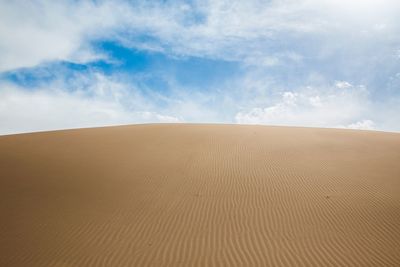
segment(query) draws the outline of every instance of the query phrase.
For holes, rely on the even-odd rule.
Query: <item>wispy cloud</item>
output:
[[[350,85],[343,88],[344,81],[331,87],[319,88],[308,87],[299,89],[295,92],[286,91],[281,94],[281,98],[276,100],[273,104],[265,107],[257,107],[242,111],[236,114],[235,118],[238,123],[257,124],[287,125],[302,126],[302,125],[324,127],[344,127],[341,125],[347,125],[356,126],[354,120],[358,120],[361,116],[369,116],[366,113],[369,104],[368,99],[368,93],[365,87],[361,86],[354,87]]]
[[[178,118],[164,114],[160,114],[154,111],[154,104],[145,99],[135,88],[128,88],[127,85],[116,82],[109,78],[97,73],[85,73],[92,76],[88,85],[86,78],[82,76],[69,80],[70,85],[61,80],[55,80],[44,86],[42,85],[32,90],[27,90],[10,83],[1,83],[0,98],[0,108],[1,134],[8,134],[12,133],[74,128],[137,123],[160,122],[179,122]]]
[[[105,38],[117,40],[125,45],[145,49],[173,52],[177,55],[205,56],[236,60],[247,59],[251,62],[269,63],[281,57],[285,60],[300,60],[301,56],[291,49],[307,52],[306,45],[310,45],[317,58],[327,56],[341,46],[364,47],[365,41],[382,43],[398,39],[395,34],[400,32],[396,12],[400,10],[400,4],[393,0],[340,1],[330,0],[318,0],[230,1],[221,0],[211,1],[170,2],[158,1],[111,1],[82,2],[78,1],[37,1],[28,2],[22,1],[3,1],[1,11],[2,21],[0,30],[2,53],[2,70],[24,66],[32,66],[42,61],[63,59],[84,61],[102,57],[90,49],[90,40]],[[299,42],[296,47],[289,44],[293,41]],[[261,57],[261,61],[254,61],[254,56]]]
[[[112,36],[112,32],[123,22],[124,18],[120,16],[128,5],[123,2],[118,3],[89,1],[48,1],[44,0],[22,1],[0,1],[0,15],[2,19],[0,25],[0,55],[2,59],[0,63],[0,71],[9,70],[24,67],[32,67],[43,62],[57,60],[66,60],[76,62],[85,62],[105,58],[101,53],[93,51],[90,45],[91,40]]]

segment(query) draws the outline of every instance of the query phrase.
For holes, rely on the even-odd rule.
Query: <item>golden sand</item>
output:
[[[400,266],[400,134],[364,131],[304,128],[224,125],[155,124],[60,131],[4,136],[0,138],[0,266]]]

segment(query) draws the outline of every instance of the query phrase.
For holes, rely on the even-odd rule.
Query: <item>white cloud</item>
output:
[[[303,50],[302,45],[309,45],[312,39],[312,51],[315,57],[329,56],[331,51],[345,46],[350,54],[352,50],[359,51],[370,49],[371,43],[390,44],[390,40],[387,36],[394,36],[399,33],[397,15],[394,10],[400,11],[400,4],[393,0],[370,0],[351,3],[347,1],[323,0],[285,0],[261,1],[257,0],[241,1],[217,0],[213,1],[193,1],[192,5],[186,5],[184,9],[177,8],[177,4],[154,4],[150,7],[143,5],[131,11],[127,18],[130,22],[128,27],[131,32],[146,34],[157,38],[160,42],[159,49],[166,48],[177,54],[204,56],[221,58],[231,60],[243,60],[248,63],[268,66],[275,65],[281,61],[301,61],[304,56],[290,49]],[[143,46],[142,41],[139,45],[135,39],[128,34],[118,36],[126,45]],[[381,37],[379,41],[376,40],[375,25],[385,25],[384,29],[380,26]],[[200,18],[198,23],[187,23],[196,16]],[[297,47],[289,42],[296,42]],[[156,45],[151,40],[149,44]]]
[[[371,107],[372,103],[368,99],[368,90],[363,86],[352,86],[345,88],[340,88],[335,85],[317,88],[310,86],[283,92],[276,97],[272,90],[268,90],[268,83],[257,79],[242,80],[241,84],[234,81],[224,89],[206,93],[197,92],[193,95],[178,88],[170,96],[158,95],[154,92],[149,96],[144,96],[134,81],[124,81],[116,77],[108,77],[95,72],[82,74],[66,81],[59,79],[30,90],[12,84],[0,83],[0,134],[4,134],[61,129],[112,125],[157,122],[231,122],[251,124],[351,128],[356,129],[369,129],[398,130],[399,120],[395,112],[400,112],[398,103],[394,102],[387,109]]]
[[[364,120],[360,121],[357,122],[353,123],[352,123],[344,127],[345,128],[353,129],[364,130],[374,130],[375,128],[375,123],[371,120]]]
[[[0,1],[0,58],[0,71],[34,66],[42,62],[54,60],[88,61],[106,57],[90,48],[90,41],[102,38],[117,40],[125,45],[149,50],[168,51],[177,55],[192,55],[213,57],[231,60],[243,60],[249,64],[275,65],[283,61],[301,61],[304,55],[292,51],[283,40],[301,42],[302,37],[308,41],[314,36],[313,41],[320,40],[319,51],[315,51],[315,56],[325,55],[336,46],[345,42],[348,47],[362,49],[366,41],[365,36],[360,35],[361,32],[370,32],[368,42],[393,43],[393,38],[387,38],[400,32],[398,25],[397,15],[400,10],[400,4],[393,0],[340,1],[332,0],[315,0],[231,1],[224,0],[206,1],[192,1],[192,5],[180,2],[104,1],[48,1],[44,0],[24,1]],[[374,30],[377,25],[386,25],[378,29],[383,33],[378,42]],[[337,43],[337,37],[348,36]]]
[[[352,86],[349,82],[345,81],[337,81],[335,84],[335,86],[341,89],[344,89],[352,87]]]
[[[84,62],[104,58],[104,55],[93,52],[88,44],[88,40],[106,36],[110,34],[109,30],[116,27],[121,21],[119,14],[124,7],[107,3],[96,4],[88,1],[47,1],[43,0],[29,1],[18,1],[0,1],[0,58],[0,71],[10,70],[22,67],[32,67],[45,61],[58,60],[68,60],[76,62]]]
[[[237,123],[252,124],[287,125],[300,126],[329,127],[342,127],[341,125],[346,124],[363,115],[368,108],[367,92],[363,86],[354,87],[349,85],[339,90],[336,87],[317,89],[310,87],[303,88],[295,92],[284,92],[278,100],[273,104],[266,107],[258,107],[238,112],[235,117]],[[365,123],[359,127],[368,125]],[[347,82],[342,82],[348,84]]]
[[[0,83],[0,134],[5,134],[62,129],[101,126],[138,123],[159,122],[179,122],[179,118],[159,113],[149,108],[149,104],[146,104],[139,94],[129,96],[130,104],[135,108],[130,108],[123,100],[130,93],[123,84],[117,83],[97,74],[94,82],[87,88],[82,88],[85,83],[81,80],[74,81],[75,88],[74,92],[67,90],[61,82],[55,82],[46,87],[29,90],[9,84]]]

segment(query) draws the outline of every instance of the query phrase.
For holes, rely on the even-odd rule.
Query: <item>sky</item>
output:
[[[0,0],[0,134],[8,134],[74,128],[143,123],[228,123],[343,128],[400,132],[400,15],[400,0],[254,0],[122,1],[79,1],[75,0],[45,1]]]

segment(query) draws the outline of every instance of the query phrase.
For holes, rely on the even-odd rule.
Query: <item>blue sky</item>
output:
[[[400,132],[400,2],[393,0],[331,0],[167,1],[0,1],[0,128],[0,134],[137,123],[161,122],[233,123],[367,129]]]

